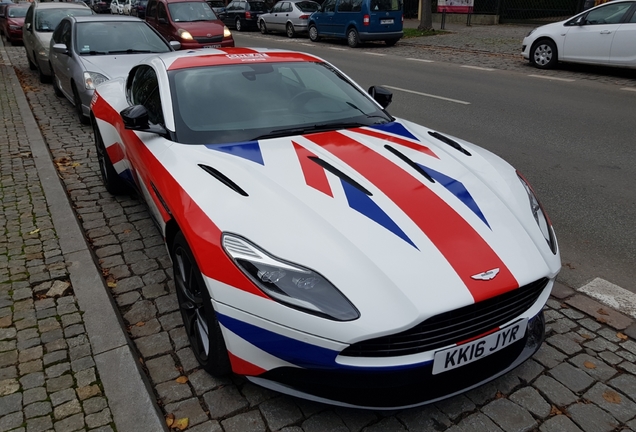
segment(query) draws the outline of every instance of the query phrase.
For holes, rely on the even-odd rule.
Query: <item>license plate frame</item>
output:
[[[486,357],[522,339],[525,335],[527,329],[528,319],[524,318],[506,327],[485,336],[469,342],[435,352],[433,366],[432,374],[435,375],[455,369],[471,363]]]
[[[214,49],[219,48],[222,46],[219,44],[216,44],[212,45],[205,45],[201,47],[204,49]]]
[[[381,25],[390,25],[394,24],[394,19],[392,18],[388,19],[381,19],[380,22]]]

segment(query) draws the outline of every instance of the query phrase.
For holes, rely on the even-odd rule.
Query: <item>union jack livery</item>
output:
[[[229,49],[171,52],[150,57],[133,68],[127,77],[98,85],[91,106],[91,118],[103,181],[112,194],[136,189],[163,233],[173,264],[179,305],[193,351],[201,365],[212,374],[239,373],[254,383],[295,396],[338,405],[380,409],[409,407],[437,401],[483,384],[515,368],[538,350],[544,335],[543,309],[561,264],[552,226],[530,185],[514,168],[490,152],[457,138],[391,116],[386,110],[392,94],[378,86],[366,92],[331,64],[308,54],[264,49]]]

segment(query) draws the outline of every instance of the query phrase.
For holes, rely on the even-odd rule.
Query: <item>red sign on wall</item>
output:
[[[473,13],[474,0],[438,0],[437,5],[437,12],[440,13],[444,12],[451,13]]]

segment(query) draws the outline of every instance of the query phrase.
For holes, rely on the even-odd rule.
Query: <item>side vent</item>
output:
[[[464,154],[471,157],[471,153],[464,149],[460,144],[453,140],[437,132],[433,132],[429,131],[428,134],[433,137],[445,143]]]
[[[199,164],[198,166],[225,185],[239,194],[243,196],[249,196],[245,191],[234,182],[226,176],[217,170],[207,165]]]
[[[308,160],[309,159],[343,180],[352,186],[356,188],[368,196],[372,196],[372,193],[350,177],[338,169],[327,162],[317,157],[313,156],[308,156]]]
[[[392,153],[414,169],[418,172],[428,180],[433,183],[435,183],[435,181],[422,167],[402,153],[396,149],[388,145],[384,145],[385,149]]]

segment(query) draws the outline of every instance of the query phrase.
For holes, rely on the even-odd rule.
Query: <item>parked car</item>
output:
[[[208,48],[230,47],[234,46],[234,41],[230,30],[219,20],[205,0],[149,0],[145,18],[147,22],[169,41],[173,40],[180,42],[183,49]]]
[[[92,0],[91,7],[95,13],[102,14],[109,14],[111,13],[110,8],[110,0]]]
[[[23,41],[23,27],[26,14],[28,10],[28,4],[11,4],[0,13],[0,28],[7,41],[13,44]]]
[[[268,12],[268,11],[265,1],[255,0],[232,0],[227,6],[224,13],[220,17],[227,26],[233,26],[238,32],[251,28],[257,28],[259,16]]]
[[[12,4],[14,4],[12,1],[8,0],[0,0],[0,21],[4,15],[4,14],[6,7]],[[3,30],[1,24],[0,27],[0,35],[4,35]]]
[[[208,4],[212,9],[218,17],[219,16],[224,12],[225,12],[226,6],[224,1],[222,0],[206,0]]]
[[[38,70],[40,82],[48,82],[50,79],[49,46],[52,34],[61,20],[67,16],[83,16],[92,15],[93,11],[84,3],[44,2],[33,2],[30,5],[26,15],[23,30],[23,41],[29,66],[31,70]]]
[[[551,224],[528,182],[508,163],[476,145],[390,115],[386,110],[392,96],[388,90],[373,86],[368,93],[332,65],[313,55],[280,50],[231,49],[178,51],[144,59],[125,77],[98,85],[90,108],[99,164],[107,191],[118,194],[136,186],[161,230],[171,256],[177,297],[192,351],[203,368],[212,374],[238,373],[257,384],[308,399],[367,408],[396,409],[436,401],[479,386],[515,368],[537,351],[543,341],[545,325],[542,312],[562,263]]]
[[[133,16],[136,16],[142,19],[145,19],[145,14],[148,1],[149,0],[137,0],[132,3],[131,9],[131,13],[129,13]]]
[[[524,58],[537,68],[544,69],[556,67],[559,61],[636,68],[636,3],[632,0],[615,0],[587,10],[567,20],[542,26],[534,29],[525,37],[522,43],[522,53]]]
[[[89,119],[90,100],[97,85],[104,81],[126,75],[131,68],[142,59],[153,53],[163,53],[179,48],[178,42],[173,42],[175,48],[145,22],[136,17],[102,16],[95,15],[86,17],[68,17],[62,20],[50,40],[50,60],[53,85],[56,95],[66,97],[74,106],[81,122],[87,124]]]
[[[316,43],[322,37],[334,37],[347,40],[348,45],[353,48],[357,47],[361,42],[372,41],[383,41],[389,46],[396,44],[403,35],[403,18],[402,1],[398,0],[325,0],[320,11],[311,15],[309,23],[309,38]]]
[[[117,14],[122,15],[124,12],[124,0],[111,0],[110,5],[110,10],[111,14]]]
[[[126,15],[131,15],[132,4],[132,0],[124,0],[123,10],[123,14]]]
[[[288,37],[292,38],[298,33],[306,33],[308,29],[309,16],[320,9],[320,5],[314,1],[308,0],[291,0],[287,1],[280,1],[274,5],[270,13],[264,14],[259,17],[258,25],[261,33],[265,34],[271,31],[278,32],[285,32]]]

